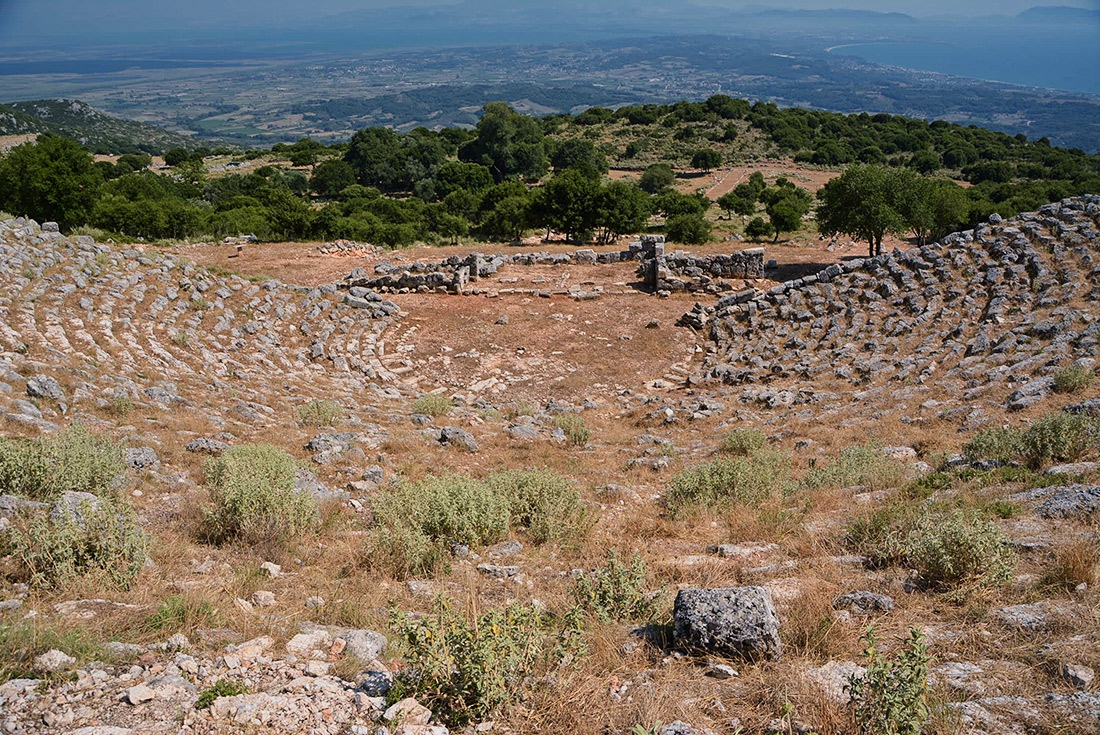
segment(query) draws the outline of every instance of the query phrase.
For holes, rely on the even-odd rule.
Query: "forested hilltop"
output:
[[[11,150],[0,162],[0,210],[57,222],[66,230],[89,228],[120,239],[207,239],[250,234],[266,241],[345,238],[392,247],[469,238],[511,242],[535,230],[578,242],[611,242],[621,234],[660,230],[679,243],[705,243],[724,212],[726,232],[758,239],[800,230],[815,207],[814,197],[785,178],[769,186],[757,175],[713,201],[701,190],[690,191],[692,178],[723,166],[773,160],[846,172],[818,194],[818,219],[824,231],[846,232],[875,244],[887,231],[928,239],[974,224],[993,213],[1008,216],[1074,195],[1100,192],[1100,156],[978,128],[885,115],[849,115],[757,104],[717,94],[704,102],[633,106],[537,118],[517,113],[504,102],[486,105],[476,128],[416,129],[404,134],[378,127],[360,130],[349,143],[327,146],[309,139],[260,151],[170,149],[162,164],[143,152],[102,161],[72,139],[49,133]],[[853,209],[871,196],[880,205],[873,222],[857,221]]]

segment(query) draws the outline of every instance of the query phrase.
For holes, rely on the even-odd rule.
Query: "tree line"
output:
[[[330,146],[309,139],[236,155],[242,160],[275,153],[310,171],[265,164],[248,173],[210,177],[201,151],[166,151],[167,175],[149,170],[150,156],[130,153],[113,163],[96,161],[76,142],[48,133],[0,158],[0,209],[58,223],[67,231],[86,225],[126,237],[151,239],[214,238],[251,233],[263,240],[352,239],[396,248],[419,241],[454,242],[463,237],[510,241],[536,230],[562,234],[568,241],[607,243],[624,234],[647,230],[656,214],[673,242],[700,243],[710,239],[712,223],[705,215],[713,203],[703,194],[681,194],[674,189],[675,173],[668,163],[651,164],[636,180],[609,180],[610,163],[630,155],[589,132],[604,128],[660,126],[682,131],[709,124],[716,134],[701,137],[691,162],[695,169],[709,170],[722,164],[722,154],[707,141],[733,140],[746,123],[810,163],[856,163],[820,193],[817,216],[825,232],[848,232],[879,247],[885,233],[911,232],[922,241],[971,224],[998,210],[1004,217],[1068,195],[1100,190],[1100,158],[986,131],[888,116],[842,115],[776,107],[717,95],[703,102],[588,109],[580,114],[535,118],[517,113],[504,102],[486,104],[476,128],[418,129],[402,134],[384,127],[361,130],[347,143]],[[756,240],[798,230],[816,203],[809,193],[782,178],[770,187],[758,174],[716,201],[729,219],[739,215],[746,234]],[[969,189],[930,176],[949,164],[973,183]],[[876,201],[871,225],[852,220]]]

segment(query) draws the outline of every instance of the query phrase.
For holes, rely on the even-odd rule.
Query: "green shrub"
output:
[[[885,658],[878,648],[874,630],[869,628],[864,637],[867,645],[864,653],[866,672],[863,677],[852,675],[848,684],[853,712],[858,732],[870,735],[922,735],[930,714],[927,700],[928,686],[929,656],[923,634],[916,628],[911,628],[908,639],[902,640],[903,646],[892,661]]]
[[[561,543],[576,541],[588,530],[587,514],[582,504],[578,490],[571,482],[548,470],[516,470],[497,473],[489,477],[488,484],[497,493],[507,499],[511,524],[525,529],[529,539],[539,544],[554,541]]]
[[[586,426],[583,417],[578,414],[570,413],[562,414],[555,418],[555,426],[563,431],[572,445],[584,447],[588,442],[590,437],[590,431]]]
[[[117,416],[122,417],[128,416],[133,411],[133,402],[130,396],[124,393],[117,393],[109,400],[109,408],[110,412]]]
[[[429,393],[421,396],[415,400],[412,406],[413,413],[426,415],[436,417],[448,414],[455,407],[452,401],[449,397],[442,395]]]
[[[766,442],[766,438],[762,432],[756,429],[740,428],[732,431],[723,438],[720,444],[720,451],[737,456],[748,456],[763,448]]]
[[[950,513],[926,512],[921,514],[904,541],[904,555],[909,566],[915,569],[921,582],[933,588],[945,588],[999,586],[1010,580],[1015,564],[1015,555],[1004,533],[991,521],[979,512],[957,510]]]
[[[91,237],[98,242],[103,242],[110,236],[104,230],[87,225],[82,225],[70,229],[70,237],[85,236]],[[0,220],[6,219],[0,212],[0,214]]]
[[[125,501],[101,498],[94,503],[85,501],[74,509],[51,518],[45,513],[17,521],[9,534],[8,543],[13,556],[32,585],[47,588],[61,585],[81,576],[92,574],[102,576],[106,582],[126,589],[140,572],[146,560],[145,537],[130,506]]]
[[[1097,442],[1097,420],[1085,416],[1062,413],[1052,413],[1043,417],[1024,432],[1022,439],[1022,446],[1024,455],[1033,467],[1040,467],[1051,462],[1072,462],[1078,460]]]
[[[677,475],[669,484],[665,498],[666,505],[672,517],[680,517],[693,508],[718,506],[733,503],[745,505],[755,505],[768,498],[776,497],[792,490],[787,456],[777,452],[759,451],[750,457],[733,459],[721,459],[685,470]]]
[[[578,605],[593,614],[602,622],[619,621],[646,622],[656,615],[657,597],[648,593],[646,582],[646,567],[640,555],[635,552],[628,565],[621,562],[617,549],[609,549],[606,564],[589,574],[577,577],[575,581],[574,597]]]
[[[81,425],[77,424],[51,437],[33,440],[22,438],[0,438],[0,492],[9,493],[40,501],[56,500],[65,491],[84,492],[101,496],[114,495],[115,482],[127,469],[121,445],[104,436],[95,435]]]
[[[837,488],[856,486],[866,486],[873,490],[900,486],[905,480],[907,472],[902,463],[884,455],[879,444],[874,441],[864,445],[848,447],[842,450],[836,461],[824,467],[811,470],[802,480],[802,485],[808,489]]]
[[[867,558],[872,565],[878,567],[904,563],[904,542],[919,510],[915,506],[897,503],[873,509],[850,522],[846,530],[846,543],[856,553]]]
[[[452,544],[461,543],[477,546],[500,540],[508,530],[510,501],[485,483],[462,475],[447,475],[439,477],[430,477],[418,483],[403,482],[378,495],[371,504],[375,525],[368,543],[368,559],[371,565],[385,569],[398,577],[430,571],[437,565]]]
[[[221,697],[233,697],[249,693],[249,687],[243,683],[226,679],[222,679],[201,691],[195,703],[195,709],[203,709],[208,708],[213,705],[216,700]]]
[[[342,418],[342,411],[340,406],[335,402],[328,400],[315,400],[298,408],[299,419],[305,426],[335,426],[339,424]]]
[[[903,565],[913,569],[921,583],[933,588],[954,589],[1001,585],[1010,580],[1016,557],[1002,531],[981,512],[973,510],[928,508],[898,504],[874,510],[853,521],[846,530],[849,547],[877,565]]]
[[[1091,369],[1081,366],[1068,366],[1054,375],[1054,390],[1059,393],[1075,393],[1084,390],[1090,386],[1095,376]]]
[[[206,531],[210,539],[216,542],[241,540],[247,543],[282,542],[301,534],[316,522],[318,515],[316,506],[309,492],[298,490],[295,484],[297,469],[293,458],[281,449],[267,444],[234,446],[221,456],[207,460],[204,470],[212,502],[205,510]]]
[[[965,457],[972,461],[985,459],[998,460],[1006,463],[1017,459],[1022,451],[1023,432],[1013,427],[993,427],[979,431],[972,440],[963,446],[962,452]]]
[[[513,604],[503,609],[494,609],[472,620],[453,610],[449,602],[439,599],[432,614],[416,617],[395,613],[390,625],[402,643],[408,667],[397,674],[388,697],[389,702],[413,695],[451,728],[460,728],[472,721],[486,718],[493,710],[523,698],[538,681],[584,653],[582,618],[579,611],[573,610],[556,620],[534,605]]]

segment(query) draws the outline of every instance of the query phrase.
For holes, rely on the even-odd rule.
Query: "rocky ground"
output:
[[[550,690],[467,726],[470,732],[718,732],[851,732],[845,683],[864,664],[859,634],[872,621],[888,642],[917,625],[930,643],[934,732],[1091,733],[1100,730],[1100,625],[1093,553],[1072,585],[1049,581],[1070,550],[1097,547],[1098,469],[1088,462],[1006,474],[997,459],[965,460],[958,451],[980,428],[1028,425],[1049,413],[1100,414],[1097,387],[1058,393],[1054,378],[1067,367],[1095,368],[1100,197],[1069,201],[904,252],[860,260],[823,242],[799,271],[771,270],[761,279],[739,281],[732,297],[644,294],[630,264],[506,265],[466,294],[346,292],[341,275],[392,256],[345,247],[261,259],[261,244],[219,266],[195,265],[199,249],[124,248],[61,235],[52,225],[16,220],[0,223],[0,408],[5,436],[51,436],[76,421],[126,443],[130,469],[122,486],[150,540],[147,567],[128,591],[79,580],[54,589],[35,588],[12,572],[0,584],[0,644],[12,660],[0,689],[0,729],[8,733],[101,734],[178,732],[445,733],[439,714],[386,693],[405,662],[388,622],[390,609],[425,612],[440,593],[474,610],[534,600],[555,610],[569,603],[573,570],[595,568],[609,547],[642,554],[670,637],[634,626],[592,622],[588,656]],[[519,533],[496,546],[458,551],[447,572],[425,579],[392,579],[361,562],[373,499],[398,478],[546,467],[578,485],[595,524],[578,548],[537,545]],[[954,596],[920,586],[907,568],[871,565],[845,538],[850,520],[909,494],[921,476],[951,480],[923,485],[935,502],[1003,510],[995,521],[1016,553],[1008,584]],[[202,460],[229,447],[256,441],[282,446],[299,460],[298,482],[322,507],[323,527],[289,549],[210,544],[194,531],[207,497]],[[718,457],[722,438],[735,428],[759,428],[801,478],[853,446],[872,446],[891,462],[887,479],[818,489],[773,507],[672,516],[665,505],[669,483],[682,471]],[[339,425],[316,426],[299,410],[322,398],[340,405]],[[31,506],[0,488],[0,530]],[[185,609],[175,626],[149,623],[170,598]],[[591,435],[574,444],[559,418],[581,416]],[[452,409],[434,416],[421,412],[425,393],[450,398]],[[274,280],[308,272],[311,262],[326,278]],[[725,637],[705,633],[716,618]],[[733,598],[703,591],[741,589]]]

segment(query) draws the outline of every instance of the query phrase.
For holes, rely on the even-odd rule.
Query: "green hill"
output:
[[[0,106],[0,135],[15,135],[32,133],[53,132],[76,140],[94,152],[102,154],[118,154],[142,152],[157,154],[169,149],[180,147],[193,150],[201,144],[192,138],[167,131],[156,126],[108,115],[80,101],[58,99],[17,102]]]

